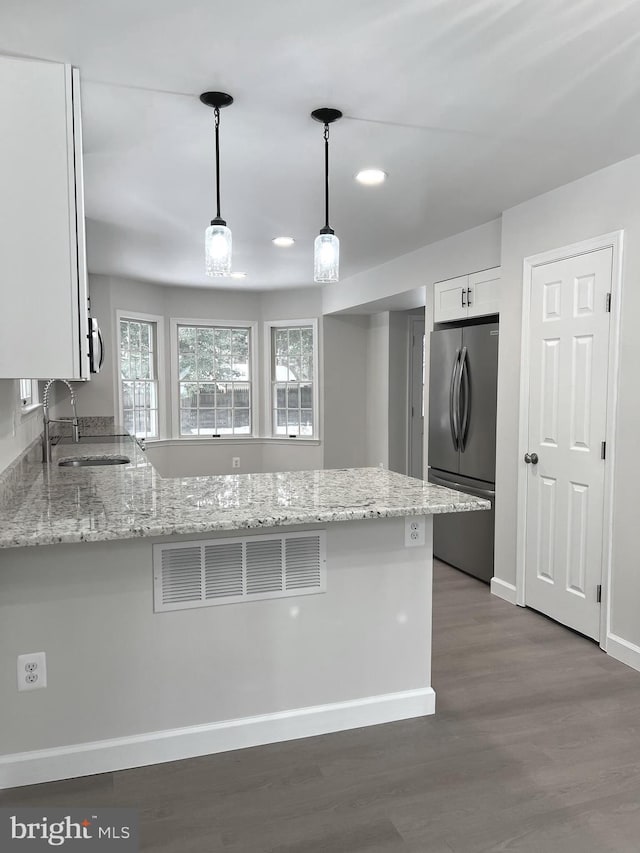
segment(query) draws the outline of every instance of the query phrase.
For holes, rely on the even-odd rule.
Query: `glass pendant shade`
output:
[[[213,223],[206,229],[205,240],[206,274],[211,277],[229,276],[231,272],[232,252],[232,231],[223,223]]]
[[[339,239],[332,233],[321,233],[315,238],[314,249],[314,282],[323,283],[337,282],[339,279]]]

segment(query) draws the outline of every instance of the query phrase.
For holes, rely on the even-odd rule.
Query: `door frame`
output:
[[[604,476],[604,505],[602,561],[602,589],[600,623],[600,647],[606,652],[610,623],[610,599],[613,513],[613,487],[616,449],[615,445],[618,391],[619,347],[622,285],[623,229],[556,249],[525,257],[523,265],[523,284],[518,455],[516,605],[525,606],[526,521],[527,515],[527,468],[521,462],[528,447],[529,424],[530,326],[530,306],[533,270],[539,266],[607,248],[612,248],[611,311],[607,380],[606,429],[607,453]]]

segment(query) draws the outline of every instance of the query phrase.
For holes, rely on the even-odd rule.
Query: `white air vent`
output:
[[[324,531],[310,532],[163,544],[153,545],[154,589],[154,608],[156,612],[281,597],[326,592],[326,535]]]

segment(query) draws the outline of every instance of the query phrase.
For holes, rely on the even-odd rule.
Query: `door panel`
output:
[[[437,330],[431,333],[430,342],[429,412],[429,465],[442,470],[457,473],[459,469],[459,455],[452,436],[450,417],[450,397],[452,382],[457,364],[457,357],[461,350],[462,334],[460,329]]]
[[[469,276],[467,275],[434,284],[434,323],[447,322],[466,318],[468,313],[467,302],[467,292]]]
[[[437,558],[489,584],[494,572],[494,537],[495,517],[494,504],[495,494],[492,483],[481,483],[459,476],[449,480],[445,473],[429,469],[428,481],[482,497],[491,501],[491,509],[487,511],[463,513],[437,514],[433,516],[433,553]]]
[[[460,473],[465,476],[489,482],[495,481],[496,417],[498,347],[499,338],[497,322],[481,325],[465,327],[462,331],[463,353],[466,348],[466,363],[465,368],[468,372],[469,399],[465,402],[468,409],[468,428],[465,441],[460,454]],[[465,408],[464,394],[467,382],[461,383],[463,399],[461,409]]]
[[[468,311],[467,316],[472,317],[499,313],[500,305],[501,267],[469,275]]]
[[[538,453],[539,463],[527,465],[527,497],[525,587],[525,603],[592,638],[600,637],[600,609],[597,599],[597,585],[601,583],[604,503],[604,480],[605,462],[601,459],[600,444],[605,438],[610,313],[606,309],[606,298],[611,286],[612,250],[608,248],[533,268],[530,319],[529,436],[528,453]]]

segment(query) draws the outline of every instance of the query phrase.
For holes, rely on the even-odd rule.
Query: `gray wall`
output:
[[[612,633],[640,647],[640,576],[636,533],[638,480],[640,475],[637,448],[640,431],[640,384],[637,377],[640,360],[640,286],[640,207],[637,190],[640,185],[640,160],[639,156],[622,162],[508,210],[503,215],[502,248],[503,289],[501,298],[496,489],[496,576],[509,583],[516,583],[516,527],[518,515],[523,509],[517,505],[518,435],[523,259],[528,256],[624,228],[624,248],[617,435],[608,437],[615,459],[612,601]]]
[[[318,318],[319,324],[320,406],[319,421],[322,425],[322,340],[321,295],[317,288],[266,292],[221,290],[187,287],[168,287],[134,280],[92,275],[89,280],[93,314],[99,319],[107,345],[107,355],[102,372],[89,383],[77,388],[79,414],[117,414],[118,404],[116,334],[116,310],[156,315],[163,318],[159,330],[164,339],[164,362],[159,367],[167,378],[166,386],[160,385],[161,437],[171,438],[171,397],[162,398],[162,393],[171,388],[170,318],[207,319],[229,321],[254,321],[258,323],[258,338],[255,342],[258,356],[259,374],[255,379],[257,389],[265,392],[263,321]],[[310,469],[323,467],[322,442],[252,447],[251,442],[235,443],[225,440],[214,446],[194,442],[188,447],[160,447],[152,450],[152,459],[166,476],[173,476],[215,473]],[[257,395],[255,411],[259,434],[268,435],[270,430],[263,399]],[[232,469],[231,461],[234,456],[241,457],[240,469]],[[335,341],[336,353],[340,351],[342,341]]]
[[[365,444],[367,465],[375,467],[381,466],[389,468],[389,312],[370,315],[367,339],[366,356],[367,367],[366,378],[366,421]]]
[[[409,343],[409,312],[391,311],[389,315],[389,397],[388,408],[389,430],[389,469],[401,473],[407,473],[408,428],[409,423],[408,414],[409,400],[408,391]]]
[[[290,441],[286,442],[234,439],[210,440],[177,440],[169,442],[151,443],[147,446],[147,456],[162,477],[180,477],[304,470],[316,470],[326,467],[323,462],[323,447],[321,442]],[[233,458],[238,458],[240,462],[238,468],[233,467]]]
[[[325,468],[360,467],[368,463],[364,438],[367,428],[366,408],[367,404],[367,342],[369,318],[357,315],[332,315],[323,318],[324,375],[324,464]]]

